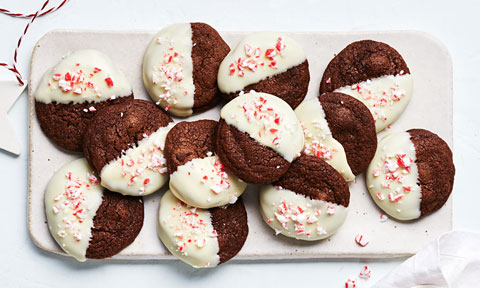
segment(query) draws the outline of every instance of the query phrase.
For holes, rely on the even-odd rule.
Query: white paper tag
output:
[[[0,148],[9,152],[15,155],[20,155],[20,145],[14,132],[10,122],[8,119],[8,112],[25,89],[27,85],[20,86],[17,81],[0,81],[0,95],[1,93],[0,102]]]

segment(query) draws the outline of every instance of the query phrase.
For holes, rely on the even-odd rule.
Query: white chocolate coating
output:
[[[91,236],[91,230],[93,227],[93,219],[98,209],[102,202],[103,191],[87,162],[84,158],[67,163],[54,173],[47,186],[45,196],[45,204],[48,226],[51,234],[58,244],[65,252],[81,262],[86,260],[86,253]]]
[[[167,191],[160,200],[158,224],[158,233],[159,237],[168,250],[175,256],[196,268],[211,267],[218,266],[220,259],[218,255],[219,250],[219,246],[216,232],[213,228],[209,211],[189,206],[174,197],[170,191]]]
[[[301,123],[303,129],[305,141],[305,146],[303,152],[308,155],[312,155],[325,161],[338,171],[346,181],[352,181],[356,178],[348,164],[345,151],[342,145],[335,139],[333,137],[325,117],[325,113],[318,98],[317,97],[303,101],[295,110],[298,119]]]
[[[221,118],[228,124],[243,132],[248,133],[253,139],[266,146],[271,148],[288,161],[291,162],[297,157],[303,148],[304,140],[302,129],[300,123],[291,107],[283,100],[275,96],[264,93],[253,92],[240,95],[228,103],[221,109],[220,114]]]
[[[78,50],[73,52],[67,56],[56,65],[48,70],[43,76],[35,93],[35,100],[47,104],[54,102],[63,104],[89,102],[99,102],[120,97],[132,95],[132,89],[130,84],[123,73],[115,67],[111,60],[104,54],[96,50],[90,49],[86,50]]]
[[[139,196],[147,195],[155,192],[163,186],[167,181],[169,177],[167,172],[166,163],[163,153],[166,136],[170,129],[175,125],[172,121],[168,126],[162,127],[150,135],[145,135],[144,139],[140,140],[137,146],[129,149],[119,158],[112,161],[103,167],[100,173],[101,185],[111,191],[119,192],[124,195]]]
[[[311,241],[324,239],[335,233],[344,222],[347,216],[348,208],[341,205],[319,200],[314,200],[286,189],[280,189],[272,185],[263,185],[260,191],[260,211],[265,222],[278,233],[295,239]]]
[[[267,78],[284,72],[302,63],[306,60],[306,56],[301,46],[295,41],[282,33],[274,32],[261,32],[251,34],[242,39],[237,45],[223,60],[219,68],[217,81],[220,91],[224,93],[230,93],[242,91],[246,86],[256,83]]]
[[[408,132],[388,133],[379,143],[376,153],[367,170],[366,175],[367,186],[373,199],[378,206],[389,215],[400,220],[409,220],[419,218],[421,214],[420,210],[421,194],[421,190],[418,184],[418,168],[415,162],[416,158],[415,148]]]
[[[145,87],[150,96],[156,104],[162,107],[172,113],[179,116],[188,116],[193,113],[194,97],[195,89],[193,81],[192,40],[192,31],[190,23],[182,23],[168,26],[161,30],[154,36],[145,53],[143,61],[143,79]]]
[[[234,175],[225,171],[225,167],[220,161],[217,155],[204,158],[196,158],[182,165],[177,167],[177,171],[170,175],[170,180],[169,184],[170,190],[174,196],[191,206],[205,209],[222,206],[235,203],[237,199],[244,191],[247,185],[245,182],[241,181]]]
[[[396,76],[392,75],[379,77],[352,85],[339,88],[334,91],[344,93],[352,96],[363,102],[368,107],[372,114],[375,121],[376,129],[377,133],[381,131],[391,124],[396,121],[405,109],[409,102],[413,91],[413,79],[411,75],[402,73]]]

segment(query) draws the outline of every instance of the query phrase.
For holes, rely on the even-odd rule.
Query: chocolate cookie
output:
[[[165,138],[169,130],[174,124],[171,118],[152,103],[144,100],[135,100],[127,103],[111,106],[99,111],[88,127],[84,139],[84,152],[86,158],[96,173],[100,176],[102,185],[112,191],[134,196],[147,195],[156,191],[164,185],[168,179],[166,163],[163,153]]]
[[[422,202],[420,204],[421,215],[427,215],[441,208],[449,198],[453,188],[455,169],[452,153],[447,143],[437,135],[425,129],[411,129],[407,131],[410,135],[410,140],[414,143],[416,154],[416,164],[418,168],[418,182],[420,185]]]
[[[167,135],[165,143],[165,154],[167,162],[167,166],[169,174],[172,174],[177,171],[178,166],[181,166],[194,159],[199,159],[207,157],[207,154],[213,154],[215,150],[215,142],[218,123],[217,121],[209,120],[197,120],[199,121],[187,122],[179,122],[173,127]]]
[[[241,91],[246,93],[252,91],[262,92],[274,95],[280,98],[289,104],[293,109],[299,105],[306,95],[310,78],[308,67],[308,62],[304,52],[300,45],[292,39],[282,33],[272,32],[265,32],[251,34],[247,36],[241,41],[237,45],[225,58],[220,66],[218,73],[218,85],[221,92],[225,99],[229,101],[238,96]]]
[[[89,258],[100,259],[110,257],[116,254],[132,243],[139,233],[143,225],[144,213],[143,199],[125,196],[105,190],[100,186],[86,160],[82,158],[68,163],[58,170],[52,177],[47,186],[45,197],[45,207],[49,229],[53,237],[62,249],[68,254],[82,262]]]
[[[214,267],[229,260],[237,254],[243,246],[248,234],[247,215],[243,202],[241,198],[234,204],[224,207],[206,210],[189,206],[184,203],[173,196],[174,195],[168,190],[163,196],[160,202],[158,224],[158,233],[159,237],[168,250],[175,256],[196,268],[209,267]]]
[[[117,69],[106,55],[96,50],[78,50],[70,54],[45,73],[35,93],[35,109],[40,126],[47,137],[60,147],[72,151],[82,151],[82,141],[86,128],[97,111],[111,105],[127,102],[133,100],[133,94],[130,84],[121,71]]]
[[[452,157],[452,153],[447,144],[438,135],[423,129],[411,129],[406,132],[388,133],[378,144],[383,148],[378,150],[368,169],[367,176],[367,184],[371,195],[377,205],[389,215],[400,220],[409,220],[419,218],[434,212],[441,208],[448,199],[453,187],[455,169]]]
[[[230,50],[228,46],[215,29],[204,23],[184,23],[171,25],[163,29],[154,36],[145,53],[143,64],[143,76],[144,84],[151,98],[159,105],[167,111],[178,116],[188,116],[194,113],[205,111],[215,106],[220,99],[217,86],[217,74],[220,63]]]
[[[324,239],[335,233],[345,220],[348,210],[350,194],[347,183],[337,171],[323,160],[309,155],[303,155],[294,161],[288,171],[277,181],[270,185],[263,186],[260,191],[260,211],[266,223],[277,232],[289,237],[310,241]]]
[[[93,220],[93,226],[91,230],[91,238],[86,253],[86,257],[92,259],[101,259],[113,256],[118,253],[133,242],[139,233],[143,225],[144,217],[144,208],[143,199],[130,196],[124,196],[104,189],[102,203],[98,209]]]
[[[211,120],[200,120],[192,122],[180,122],[173,127],[168,134],[165,143],[165,156],[167,160],[167,165],[170,176],[169,187],[174,196],[191,206],[206,209],[235,203],[246,187],[246,183],[241,181],[227,170],[221,162],[215,152],[215,144],[218,122]]]
[[[226,207],[227,208],[222,207],[210,209],[212,225],[217,234],[217,239],[219,247],[218,255],[220,259],[219,264],[224,263],[237,255],[243,246],[247,238],[249,232],[248,228],[247,213],[242,198],[235,202],[235,203]]]
[[[290,106],[278,97],[263,93],[248,93],[235,98],[223,107],[220,113],[221,118],[217,132],[216,151],[222,163],[234,174],[244,181],[257,184],[269,184],[279,179],[288,169],[291,163],[301,152],[304,140],[300,124]]]
[[[376,151],[377,141],[374,121],[367,107],[359,101],[352,97],[345,94],[333,92],[324,94],[317,98],[309,99],[305,101],[294,110],[301,124],[303,129],[305,140],[305,146],[303,152],[308,155],[312,155],[325,161],[333,167],[343,176],[346,181],[353,181],[357,175],[364,171],[368,166]]]
[[[320,87],[320,94],[331,92],[340,92],[351,95],[364,103],[370,110],[375,121],[377,133],[389,125],[397,120],[406,107],[411,98],[413,87],[413,80],[408,67],[401,55],[393,48],[384,43],[370,40],[364,40],[352,43],[345,48],[332,59],[324,72]]]

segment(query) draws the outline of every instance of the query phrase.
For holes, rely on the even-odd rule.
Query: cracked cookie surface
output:
[[[416,157],[416,162],[418,169],[418,183],[421,189],[421,195],[420,210],[422,216],[427,215],[441,208],[449,198],[453,188],[455,170],[452,153],[446,142],[437,135],[425,129],[411,129],[407,131],[410,135],[410,139],[413,143],[415,147]]]
[[[219,102],[220,98],[217,85],[217,73],[221,62],[231,49],[228,46],[216,30],[207,24],[203,23],[191,23],[192,33],[192,41],[194,44],[192,48],[193,74],[193,82],[195,87],[193,111],[195,113],[205,111],[213,107]]]
[[[111,257],[118,253],[133,242],[142,228],[144,217],[144,204],[140,197],[124,196],[104,189],[102,201],[93,220],[94,225],[91,231],[92,235],[86,253],[86,257],[92,259],[101,259]]]
[[[99,102],[69,103],[71,104],[55,103],[43,103],[35,100],[35,106],[36,114],[43,132],[57,145],[67,150],[81,152],[82,150],[83,137],[88,125],[97,112],[102,109],[109,106],[128,102],[133,100],[134,97],[132,93],[130,96],[120,97],[113,100]]]
[[[239,198],[235,204],[229,205],[225,208],[221,207],[215,208],[209,210],[213,226],[218,235],[217,239],[219,246],[219,251],[220,263],[224,263],[234,257],[241,249],[248,235],[247,213],[242,198]]]
[[[350,194],[348,186],[346,182],[340,174],[332,167],[324,161],[316,157],[308,155],[302,155],[294,161],[286,173],[277,181],[272,184],[287,189],[315,200],[320,200],[348,207],[349,203]]]
[[[377,139],[374,120],[370,112],[366,106],[358,100],[348,95],[341,93],[332,92],[324,94],[319,97],[328,125],[333,137],[342,144],[346,154],[348,163],[354,175],[357,175],[366,170],[376,151],[377,145]]]
[[[247,182],[259,184],[267,184],[279,179],[290,167],[290,163],[278,153],[254,140],[246,133],[242,132],[236,128],[227,124],[225,120],[221,119],[217,133],[216,148],[218,154],[223,164],[227,167],[239,178]]]
[[[350,44],[331,60],[324,72],[320,87],[320,94],[331,92],[339,88],[386,75],[409,74],[410,70],[401,55],[393,48],[385,43],[369,40],[362,40]]]
[[[84,139],[84,153],[87,160],[97,174],[99,174],[105,165],[121,156],[124,151],[136,146],[139,141],[145,138],[145,135],[150,135],[160,128],[166,126],[173,121],[168,115],[158,108],[152,102],[137,99],[130,102],[108,107],[100,111],[88,126]]]
[[[188,122],[181,122],[175,125],[168,133],[165,143],[165,154],[167,161],[167,165],[169,174],[174,173],[177,169],[177,167],[183,165],[193,159],[207,157],[208,152],[215,154],[215,139],[217,131],[218,122],[211,120],[198,120],[200,121]]]

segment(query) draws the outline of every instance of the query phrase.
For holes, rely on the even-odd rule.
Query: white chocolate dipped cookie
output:
[[[320,87],[320,93],[335,92],[341,92],[352,96],[363,102],[370,110],[375,121],[376,131],[380,132],[399,118],[409,103],[413,90],[413,80],[408,67],[401,55],[393,48],[384,43],[370,40],[364,40],[352,43],[345,48],[333,58],[325,70]]]
[[[294,161],[285,175],[271,185],[262,186],[260,193],[260,211],[265,222],[278,234],[297,239],[311,241],[325,239],[335,233],[344,222],[347,216],[350,194],[348,186],[340,174],[323,160],[309,155],[303,155]]]
[[[167,165],[170,175],[170,190],[174,196],[191,206],[205,209],[222,206],[235,203],[240,195],[244,192],[247,184],[239,179],[231,173],[227,171],[215,152],[215,143],[217,132],[218,122],[211,120],[201,120],[192,122],[180,122],[173,127],[168,134],[165,144],[165,156],[167,159]]]
[[[405,132],[393,132],[388,134],[379,142],[378,149],[367,171],[367,187],[375,203],[390,216],[400,220],[409,220],[416,219],[440,209],[448,198],[452,190],[455,171],[452,158],[452,154],[448,146],[439,136],[423,129],[413,129]]]
[[[175,125],[171,121],[167,126],[161,127],[151,134],[146,136],[138,142],[137,146],[128,149],[119,157],[105,165],[100,172],[101,185],[110,190],[126,195],[139,196],[148,195],[155,192],[161,188],[168,180],[165,158],[163,154],[165,139],[170,129]]]
[[[45,195],[45,205],[48,224],[51,233],[53,237],[65,252],[80,261],[86,261],[86,253],[91,235],[91,230],[93,226],[93,219],[97,210],[102,202],[103,189],[99,184],[97,180],[85,159],[80,159],[69,163],[57,171],[48,184]]]
[[[325,161],[338,171],[346,181],[352,181],[356,178],[348,164],[346,155],[342,145],[333,137],[325,117],[325,113],[318,98],[312,98],[301,103],[295,110],[298,119],[301,123],[303,129],[305,140],[305,146],[303,152],[308,155],[312,155]]]
[[[215,29],[204,23],[180,23],[165,27],[154,36],[145,53],[143,63],[143,79],[145,87],[151,98],[164,109],[175,115],[185,117],[197,112],[204,111],[216,105],[219,100],[217,89],[217,71],[222,60],[230,49]]]
[[[264,93],[251,92],[237,97],[224,106],[219,114],[221,118],[217,134],[216,151],[225,167],[241,179],[247,182],[259,184],[268,184],[280,178],[286,171],[294,159],[299,156],[303,148],[304,140],[302,129],[295,113],[287,103],[281,99],[272,95]]]
[[[376,150],[377,141],[374,121],[367,107],[354,98],[345,94],[337,93],[327,93],[318,97],[307,100],[301,103],[295,110],[297,117],[301,123],[303,129],[305,140],[304,154],[312,155],[325,161],[333,167],[343,176],[346,181],[353,181],[355,177],[366,169]]]
[[[303,153],[317,157],[324,160],[335,168],[347,181],[353,181],[355,176],[366,170],[375,153],[377,145],[377,140],[374,121],[367,107],[361,102],[353,97],[345,94],[333,92],[320,95],[318,98],[305,101],[295,111],[298,119],[301,121],[304,131],[305,145]]]
[[[112,61],[104,54],[99,51],[91,49],[75,51],[65,57],[56,65],[47,71],[43,76],[35,93],[35,100],[42,103],[49,104],[54,102],[63,104],[88,102],[89,103],[105,101],[132,94],[132,89],[130,84],[123,73],[115,67]]]
[[[113,256],[131,243],[137,236],[143,224],[143,202],[133,198],[124,197],[105,190],[100,186],[86,160],[82,158],[68,163],[55,172],[47,186],[45,194],[45,206],[48,226],[52,236],[62,249],[77,260],[82,262],[89,258],[95,258],[99,259]],[[114,224],[118,221],[124,221],[122,225]],[[123,216],[119,218],[118,212],[122,212]],[[108,229],[109,233],[102,233]],[[105,211],[108,205],[109,210]]]
[[[164,151],[165,137],[174,124],[171,118],[152,103],[144,100],[135,100],[128,103],[113,106],[100,111],[89,126],[85,135],[84,146],[85,156],[101,179],[101,185],[112,191],[131,196],[144,196],[155,192],[168,182],[168,176]]]
[[[229,260],[237,254],[243,246],[248,234],[247,217],[244,205],[241,199],[234,204],[225,207],[206,210],[189,206],[176,198],[170,191],[167,191],[160,201],[158,221],[158,234],[160,239],[168,250],[175,256],[186,263],[196,268],[201,268],[214,267]]]
[[[123,73],[115,67],[112,61],[104,54],[96,50],[89,49],[75,51],[68,55],[44,74],[35,92],[35,107],[38,120],[42,129],[46,135],[59,146],[68,150],[81,151],[83,135],[86,127],[98,110],[110,105],[122,103],[133,99],[133,94],[131,86]]]
[[[238,96],[241,91],[246,93],[252,90],[275,95],[285,101],[293,108],[299,105],[306,95],[310,78],[308,68],[308,62],[302,47],[294,40],[284,33],[276,32],[260,32],[247,35],[236,46],[225,58],[220,66],[218,73],[218,86],[224,97],[229,101]]]

